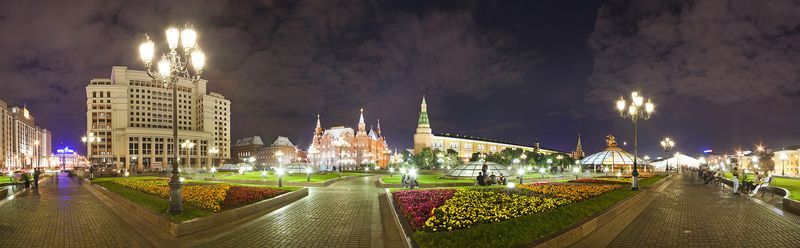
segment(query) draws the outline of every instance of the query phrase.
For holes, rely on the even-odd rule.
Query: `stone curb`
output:
[[[650,189],[656,188],[660,186],[673,176],[671,174],[645,189],[641,190],[641,192],[629,198],[617,203],[611,207],[595,215],[589,219],[575,224],[561,231],[539,240],[533,243],[537,247],[567,247],[581,240],[589,235],[608,222],[618,217],[628,209],[643,198],[650,193]]]
[[[398,207],[393,200],[392,195],[389,189],[384,189],[385,193],[380,196],[384,197],[386,201],[388,201],[392,210],[391,213],[392,216],[397,229],[401,232],[402,238],[405,242],[402,242],[404,248],[418,247],[413,243],[413,241],[410,236],[413,232],[403,224],[400,219],[400,215]]]
[[[92,184],[90,190],[94,194],[101,194],[143,219],[152,224],[162,231],[166,232],[175,237],[178,237],[197,232],[210,229],[224,224],[233,221],[253,215],[269,209],[273,210],[287,205],[308,195],[308,188],[305,188],[287,193],[279,196],[241,207],[213,214],[209,216],[190,220],[179,223],[175,223],[159,215],[109,191],[100,185]]]

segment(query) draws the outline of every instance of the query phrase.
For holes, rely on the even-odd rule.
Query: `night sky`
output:
[[[158,53],[165,50],[164,28],[169,24],[193,23],[199,33],[199,43],[209,59],[205,75],[212,91],[220,92],[232,101],[232,140],[258,134],[271,143],[277,135],[287,136],[304,149],[310,141],[317,113],[322,114],[322,126],[344,125],[356,127],[359,108],[364,107],[369,127],[378,117],[391,148],[411,148],[422,94],[427,96],[433,132],[458,133],[530,144],[537,140],[545,147],[568,151],[574,148],[577,134],[581,132],[587,154],[604,148],[604,136],[612,132],[620,142],[632,140],[632,125],[618,117],[613,106],[615,99],[637,88],[656,103],[656,115],[640,125],[640,146],[644,154],[658,154],[657,142],[665,135],[677,140],[677,150],[694,154],[706,149],[726,151],[751,148],[760,142],[775,148],[800,142],[800,3],[792,0],[753,1],[717,0],[693,1],[565,1],[408,1],[130,1],[4,1],[0,3],[0,98],[13,105],[27,104],[41,126],[54,131],[54,144],[77,145],[85,129],[85,88],[91,78],[108,78],[114,64],[142,70],[136,49],[147,32],[155,39]]]

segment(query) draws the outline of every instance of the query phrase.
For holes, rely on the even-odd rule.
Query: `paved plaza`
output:
[[[326,188],[311,188],[308,196],[281,209],[277,210],[241,227],[218,239],[200,246],[204,247],[402,247],[396,242],[386,242],[387,237],[384,233],[378,202],[378,196],[383,190],[374,187],[373,182],[378,178],[370,176],[352,178],[332,185]]]
[[[204,233],[185,236],[178,239],[163,239],[163,234],[152,236],[161,236],[160,244],[152,244],[142,237],[158,229],[137,231],[88,191],[87,184],[80,180],[61,175],[42,184],[39,189],[31,189],[3,202],[0,208],[0,242],[0,246],[5,246],[24,243],[35,247],[151,247],[155,246],[206,247],[400,247],[394,224],[381,215],[378,195],[384,191],[374,186],[375,177],[356,177],[346,179],[324,188],[311,188],[308,196],[277,210],[233,228],[221,230],[211,230],[215,235]]]
[[[40,184],[38,189],[30,189],[17,195],[12,199],[3,202],[0,209],[0,246],[5,247],[153,247],[119,217],[89,192],[78,179],[69,178],[64,173],[55,178],[51,178]]]
[[[730,189],[717,186],[705,185],[695,175],[682,174],[677,176],[669,186],[629,225],[610,243],[609,247],[800,247],[800,225],[789,218],[779,216],[744,196],[732,195]]]
[[[284,207],[229,228],[185,236],[178,239],[144,239],[143,236],[158,229],[137,231],[128,224],[130,220],[121,218],[90,192],[86,184],[80,180],[61,175],[43,182],[38,189],[30,189],[0,203],[0,243],[3,247],[29,245],[33,247],[152,247],[156,246],[201,247],[401,247],[393,221],[387,217],[378,196],[384,191],[374,186],[375,176],[349,178],[324,188],[311,188],[308,196]],[[795,218],[782,217],[746,197],[731,195],[728,188],[706,185],[689,175],[676,175],[674,179],[653,195],[653,199],[643,210],[632,222],[607,243],[609,247],[800,247],[800,225]]]

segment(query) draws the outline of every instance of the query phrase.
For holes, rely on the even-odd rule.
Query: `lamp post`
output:
[[[39,140],[35,140],[34,143],[36,158],[35,167],[39,167],[40,166],[40,162],[41,156],[39,147],[40,143]]]
[[[564,166],[561,160],[563,158],[560,154],[556,156],[557,164],[558,164],[561,171],[564,171]]]
[[[177,150],[178,144],[178,91],[177,91],[179,79],[187,79],[193,84],[199,82],[205,63],[205,55],[196,44],[197,34],[189,25],[181,31],[174,27],[169,27],[165,30],[169,51],[167,54],[162,54],[161,59],[156,63],[155,70],[152,68],[155,51],[155,45],[146,34],[146,39],[139,47],[140,58],[145,66],[147,74],[155,80],[163,83],[165,87],[172,86],[172,119],[173,145]],[[176,213],[183,211],[181,195],[181,188],[180,173],[178,169],[178,152],[174,152],[172,175],[169,182],[170,192],[170,203],[169,212]],[[181,53],[178,50],[179,40],[182,46]],[[193,70],[190,70],[189,63],[191,63]]]
[[[91,161],[90,156],[91,158],[91,149],[92,143],[97,143],[101,142],[101,138],[94,135],[94,133],[89,133],[89,134],[82,137],[81,140],[87,147],[87,157],[89,161],[90,167],[90,180],[93,180],[94,165]]]
[[[208,150],[207,155],[208,153],[208,158],[210,161],[212,169],[216,167],[216,157],[219,152],[219,149],[216,147],[212,147]]]
[[[525,173],[525,170],[521,168],[518,170],[519,182],[520,185],[523,184],[523,177]]]
[[[785,174],[785,164],[788,159],[788,157],[787,152],[781,152],[781,155],[780,153],[779,158],[782,162],[782,171],[781,175],[784,176]]]
[[[580,167],[581,166],[576,166],[573,170],[573,171],[575,174],[575,178],[577,181],[581,170]]]
[[[553,163],[553,160],[549,158],[546,160],[547,166],[548,164],[548,169],[552,171],[552,169],[553,169],[551,164]]]
[[[632,190],[638,190],[638,178],[639,174],[638,169],[638,120],[645,120],[650,118],[653,112],[655,107],[649,98],[645,103],[644,98],[636,91],[631,93],[631,101],[629,105],[623,97],[622,97],[615,103],[621,117],[625,119],[629,119],[633,122],[634,136],[634,164],[632,174],[633,179],[632,182]]]
[[[186,159],[184,168],[185,167],[190,167],[190,165],[189,163],[191,150],[194,148],[195,145],[196,144],[187,139],[183,143],[182,142],[180,146],[182,149],[186,149]]]
[[[667,137],[660,141],[660,143],[661,145],[664,150],[665,154],[665,157],[668,156],[668,155],[675,144],[674,142],[671,138]],[[669,158],[667,158],[665,171],[669,171]]]
[[[282,178],[284,173],[284,169],[281,167],[277,168],[276,169],[276,173],[278,176],[278,187],[282,187]]]

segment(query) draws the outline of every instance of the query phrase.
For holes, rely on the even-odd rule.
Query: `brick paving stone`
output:
[[[370,177],[348,179],[325,188],[312,188],[308,196],[285,207],[271,213],[242,229],[213,241],[201,245],[198,247],[371,247],[371,225],[373,221],[382,221],[372,219],[373,206],[377,207],[378,194],[383,191],[372,186],[375,178]]]
[[[731,194],[730,190],[703,184],[699,179],[684,174],[677,177],[673,183],[612,241],[609,247],[800,247],[800,226],[793,221],[777,215],[745,197]]]
[[[31,189],[16,196],[0,206],[0,247],[153,247],[149,243],[86,189],[78,179],[72,179],[61,173],[57,178],[52,178],[39,185],[39,189]]]

